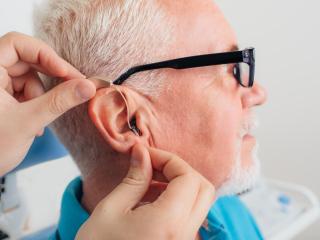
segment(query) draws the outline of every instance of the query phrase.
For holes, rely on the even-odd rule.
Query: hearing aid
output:
[[[141,130],[137,127],[136,119],[134,116],[130,121],[130,111],[128,103],[125,97],[115,84],[113,84],[112,80],[109,79],[105,77],[98,76],[94,76],[87,79],[89,80],[95,84],[97,89],[113,87],[115,90],[119,92],[119,93],[122,97],[125,103],[127,110],[127,121],[129,129],[137,136],[142,136],[142,134]]]
[[[136,118],[132,118],[130,122],[129,127],[134,134],[138,136],[142,136],[142,134],[140,130],[137,126],[136,122]]]

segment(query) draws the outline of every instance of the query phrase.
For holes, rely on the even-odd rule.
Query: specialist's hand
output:
[[[88,220],[84,224],[79,231],[77,235],[78,240],[94,239],[97,240],[103,239],[114,240],[136,239],[143,240],[166,240],[170,239],[181,240],[192,240],[196,239],[199,229],[204,221],[209,210],[214,200],[215,191],[213,186],[207,180],[194,170],[184,161],[175,155],[159,150],[151,148],[147,149],[141,145],[137,145],[133,149],[130,169],[126,177],[118,187],[103,200],[98,205]],[[149,187],[152,176],[152,165],[156,171],[162,172],[169,182],[165,191],[152,203],[137,207]]]
[[[85,80],[83,75],[56,54],[51,48],[41,41],[26,35],[12,32],[7,34],[0,38],[0,177],[11,170],[21,162],[26,154],[36,136],[42,134],[43,128],[69,109],[86,101],[95,95],[96,90],[94,84],[87,80]],[[38,72],[55,77],[63,78],[66,81],[45,94],[43,87],[38,75]]]

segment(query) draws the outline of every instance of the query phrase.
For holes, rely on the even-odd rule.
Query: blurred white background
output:
[[[257,134],[260,141],[260,154],[263,164],[263,170],[266,176],[298,183],[305,185],[313,190],[320,197],[320,110],[319,104],[320,100],[320,51],[319,47],[320,39],[320,17],[319,12],[320,2],[316,0],[301,1],[295,0],[284,0],[280,1],[274,0],[262,1],[244,0],[238,1],[230,0],[217,1],[238,34],[239,40],[242,47],[253,46],[257,49],[257,80],[268,90],[269,96],[267,104],[257,111],[260,118],[260,127]],[[296,239],[320,239],[320,221],[301,235]]]
[[[257,80],[268,90],[269,96],[268,103],[257,111],[261,122],[257,135],[260,140],[260,156],[262,160],[265,176],[302,184],[310,188],[320,197],[320,189],[319,173],[320,167],[320,110],[319,106],[320,76],[320,51],[319,47],[320,39],[320,19],[319,14],[320,2],[316,0],[301,1],[293,0],[284,0],[280,1],[274,0],[263,1],[243,0],[239,1],[233,0],[219,0],[218,3],[238,34],[241,47],[254,46],[257,51]],[[0,36],[9,31],[18,31],[32,35],[32,27],[31,23],[33,3],[42,1],[40,0],[1,0],[0,15]],[[317,223],[295,239],[320,239],[320,223]]]

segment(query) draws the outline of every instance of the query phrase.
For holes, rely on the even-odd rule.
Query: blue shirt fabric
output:
[[[208,226],[206,228],[202,227],[200,230],[201,240],[259,240],[263,238],[256,223],[248,210],[238,198],[239,197],[223,197],[216,201],[212,208],[211,208],[207,218],[208,222]],[[84,209],[81,205],[82,189],[82,182],[80,177],[72,181],[65,190],[62,201],[60,220],[59,221],[56,233],[50,238],[57,240],[73,240],[82,224],[89,218],[89,214]]]

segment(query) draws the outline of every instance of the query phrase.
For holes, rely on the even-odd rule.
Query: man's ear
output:
[[[116,151],[122,153],[128,153],[133,146],[138,142],[147,143],[149,134],[146,119],[149,119],[145,115],[146,111],[143,111],[141,107],[141,100],[135,92],[125,87],[116,86],[117,88],[113,87],[105,88],[99,90],[94,98],[90,101],[89,108],[89,115],[92,121],[102,135],[106,142]],[[132,127],[136,129],[135,131],[129,128],[130,121]],[[132,126],[134,124],[137,126]]]

